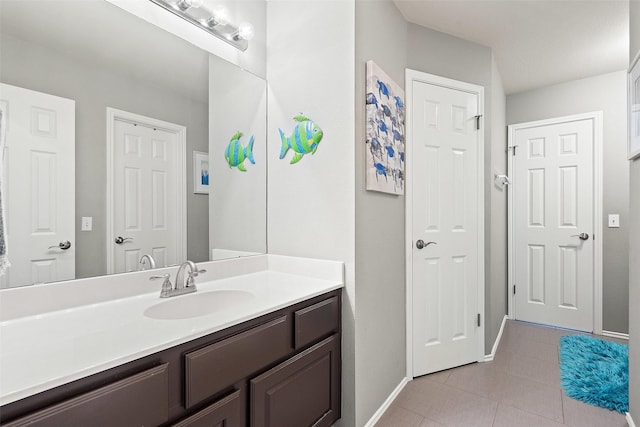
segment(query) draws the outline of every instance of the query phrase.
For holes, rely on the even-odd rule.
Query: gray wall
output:
[[[412,69],[483,86],[485,90],[484,132],[485,142],[484,153],[485,169],[484,173],[485,179],[485,307],[489,308],[485,314],[485,353],[489,353],[497,336],[498,330],[506,312],[506,280],[504,276],[506,269],[503,258],[500,254],[506,252],[506,242],[502,238],[506,230],[506,215],[500,212],[500,202],[495,206],[496,212],[493,216],[492,200],[497,189],[493,188],[492,170],[496,161],[496,168],[505,162],[498,156],[494,159],[492,146],[504,147],[504,139],[499,135],[493,140],[493,128],[504,129],[504,121],[498,113],[494,119],[494,101],[499,111],[504,102],[501,88],[494,88],[493,64],[491,48],[487,47],[413,24],[408,24],[407,67]],[[505,196],[501,193],[495,195],[496,201]],[[494,83],[500,82],[498,77]]]
[[[355,0],[327,1],[323,0],[301,1],[269,0],[267,4],[268,147],[268,252],[275,254],[338,260],[345,262],[345,286],[343,290],[342,337],[342,418],[337,425],[352,427],[356,425],[357,399],[355,391],[355,347],[360,338],[355,337],[356,302],[354,268],[355,246],[355,196],[354,192],[355,78]],[[291,151],[283,160],[279,159],[279,148],[282,144],[277,129],[281,128],[289,136],[297,123],[291,118],[301,112],[321,127],[324,136],[314,155],[308,154],[296,164],[290,165]]]
[[[193,150],[207,151],[207,104],[126,76],[99,69],[58,52],[2,34],[0,57],[0,80],[5,83],[76,100],[76,237],[78,249],[76,253],[76,274],[78,278],[106,274],[106,268],[106,181],[106,106],[112,107],[187,126],[187,159]],[[191,179],[187,179],[188,258],[195,260],[207,260],[208,232],[208,212],[207,197],[193,195]],[[80,220],[82,216],[93,216],[93,232],[80,232]],[[192,176],[192,162],[187,161],[187,178]],[[207,91],[207,82],[203,81],[203,91]]]
[[[604,119],[603,200],[604,263],[603,268],[603,330],[628,333],[628,273],[629,269],[628,256],[629,209],[628,200],[628,163],[626,159],[626,137],[627,133],[626,108],[626,71],[612,73],[551,86],[507,96],[507,124],[513,124],[568,115],[602,110]],[[607,228],[607,217],[608,213],[619,213],[621,228]]]
[[[365,62],[371,59],[386,72],[399,86],[404,87],[407,53],[404,47],[407,43],[407,23],[391,0],[372,2],[356,1],[356,95],[355,166],[356,250],[355,259],[357,315],[356,320],[356,397],[357,403],[356,426],[364,425],[406,375],[405,250],[404,246],[405,206],[405,197],[365,190]]]
[[[630,412],[636,425],[640,425],[640,309],[640,261],[640,213],[640,157],[630,163],[630,203],[629,258],[630,262],[629,277],[629,333],[630,337],[629,348],[629,402]],[[630,51],[629,56],[631,62],[640,52],[640,0],[631,0],[630,5]]]
[[[489,241],[488,257],[485,267],[489,270],[486,275],[488,279],[485,288],[485,310],[487,319],[485,341],[486,354],[490,352],[501,327],[502,321],[508,310],[508,299],[507,240],[507,187],[495,184],[494,173],[507,174],[507,157],[506,98],[501,78],[495,59],[492,57],[492,86],[490,94],[492,105],[491,136],[491,163],[485,162],[485,179],[489,185],[489,193],[485,196],[491,204],[489,218],[485,218],[489,223],[489,232],[485,238]]]

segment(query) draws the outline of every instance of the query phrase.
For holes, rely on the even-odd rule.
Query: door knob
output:
[[[578,237],[582,240],[587,240],[589,239],[589,235],[586,233],[581,233],[576,235],[572,235],[569,237]]]
[[[421,239],[416,241],[416,245],[417,249],[422,249],[432,244],[436,244],[437,246],[437,242],[435,242],[431,241],[426,243]]]
[[[68,250],[71,246],[71,242],[69,241],[63,241],[58,244],[58,245],[51,246],[47,249],[59,248],[58,249],[64,250]]]
[[[122,244],[126,241],[131,240],[133,240],[133,238],[126,237],[124,238],[121,236],[117,236],[119,237],[116,237],[114,241],[115,241],[116,244]]]

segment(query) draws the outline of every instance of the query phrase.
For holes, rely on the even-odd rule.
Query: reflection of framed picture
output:
[[[209,158],[208,153],[195,151],[193,152],[194,170],[194,193],[199,194],[209,194],[209,181],[210,177],[209,162]]]
[[[638,57],[629,72],[628,87],[628,158],[629,160],[637,158],[640,154],[640,57]]]

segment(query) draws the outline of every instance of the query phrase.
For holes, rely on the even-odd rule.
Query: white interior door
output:
[[[133,122],[116,119],[114,123],[113,142],[113,205],[112,209],[113,235],[108,237],[113,253],[113,273],[135,271],[141,268],[139,261],[144,254],[152,255],[158,266],[174,265],[184,260],[182,250],[183,228],[181,213],[184,209],[180,202],[184,199],[184,180],[179,179],[181,172],[178,160],[184,158],[184,154],[179,154],[178,136],[176,132],[165,130],[139,122]]]
[[[7,115],[6,143],[3,167],[3,197],[6,204],[8,255],[11,266],[6,275],[1,278],[0,287],[11,287],[34,283],[75,279],[75,101],[6,84],[0,84],[0,100]]]
[[[513,161],[512,181],[515,299],[514,313],[516,319],[586,331],[594,331],[594,234],[595,230],[594,173],[594,140],[596,125],[594,117],[559,118],[558,119],[512,126],[510,132],[510,146],[516,146]]]
[[[483,256],[482,131],[478,130],[482,106],[483,88],[414,72],[417,77],[407,80],[411,97],[408,101],[411,152],[408,156],[410,169],[411,191],[411,248],[412,339],[413,377],[477,361],[483,356],[483,328],[478,320],[483,312]]]

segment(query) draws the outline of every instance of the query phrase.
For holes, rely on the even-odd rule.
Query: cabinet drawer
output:
[[[172,427],[227,427],[240,426],[241,422],[241,397],[240,389],[211,405],[206,407],[195,414],[177,423],[172,425]]]
[[[300,348],[317,340],[338,331],[339,323],[339,306],[337,297],[333,297],[297,311],[294,314],[295,332],[294,330],[295,346],[296,349]]]
[[[211,396],[250,374],[286,356],[291,350],[291,326],[289,317],[285,315],[267,323],[185,355],[185,382],[186,390],[185,403],[188,408]]]
[[[295,356],[261,375],[250,382],[251,403],[250,414],[252,427],[330,427],[340,416],[340,364],[339,335],[334,335]]]
[[[47,427],[74,426],[110,427],[115,426],[152,426],[162,424],[168,420],[168,364],[164,364],[103,387],[44,409],[5,425],[6,427],[27,426]]]

